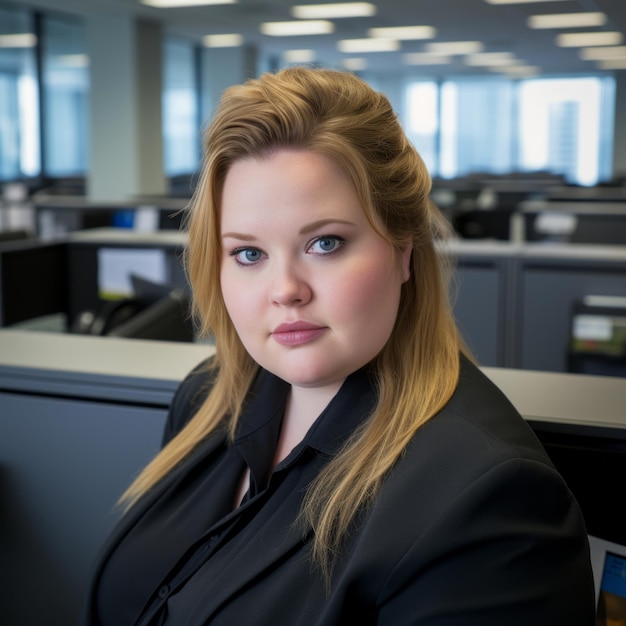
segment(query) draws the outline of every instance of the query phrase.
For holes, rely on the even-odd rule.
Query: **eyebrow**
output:
[[[299,234],[307,234],[318,230],[332,224],[341,224],[351,226],[355,226],[355,223],[347,220],[343,220],[335,218],[328,218],[315,221],[302,227],[299,232]],[[255,236],[248,234],[233,232],[229,231],[221,235],[222,239],[227,238],[233,238],[245,241],[252,241],[257,240]]]

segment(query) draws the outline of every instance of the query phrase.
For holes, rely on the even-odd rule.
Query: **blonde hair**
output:
[[[309,150],[332,159],[341,166],[353,184],[370,224],[399,252],[410,238],[413,243],[410,278],[402,288],[397,320],[389,340],[372,364],[379,399],[370,417],[310,485],[298,520],[313,531],[312,558],[329,581],[334,555],[356,512],[372,503],[385,478],[417,430],[446,404],[457,385],[461,343],[449,302],[449,274],[435,245],[447,230],[447,224],[430,200],[431,179],[421,158],[405,136],[387,98],[350,73],[323,69],[289,68],[227,89],[204,138],[204,159],[201,177],[187,216],[189,241],[186,253],[186,267],[193,293],[193,305],[202,335],[215,335],[216,353],[212,366],[216,379],[209,395],[195,416],[142,472],[121,498],[130,506],[184,459],[202,439],[224,422],[232,438],[247,391],[259,367],[244,350],[226,311],[220,288],[220,203],[224,180],[231,165],[239,159],[263,156],[282,148]]]

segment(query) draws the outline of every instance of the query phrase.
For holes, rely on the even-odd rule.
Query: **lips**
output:
[[[285,346],[298,346],[313,341],[323,334],[327,329],[327,327],[317,325],[306,322],[298,321],[294,322],[281,324],[274,329],[271,334],[272,338],[278,343]]]

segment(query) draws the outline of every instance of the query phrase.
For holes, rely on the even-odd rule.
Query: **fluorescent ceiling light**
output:
[[[616,45],[622,43],[623,39],[623,35],[619,32],[595,32],[593,33],[569,33],[558,35],[556,39],[556,45],[563,47],[580,47],[609,46]]]
[[[179,8],[193,6],[236,4],[239,0],[140,0],[141,3],[150,6],[158,8]]]
[[[388,27],[372,28],[368,30],[368,36],[378,38],[386,38],[402,40],[412,40],[431,39],[435,37],[437,33],[436,29],[430,26],[402,26],[398,27]]]
[[[538,75],[541,69],[537,66],[523,65],[512,65],[514,66],[495,67],[495,66],[487,68],[489,71],[498,72],[513,77],[525,77]]]
[[[626,46],[606,46],[602,47],[585,48],[579,51],[579,57],[584,60],[605,60],[622,59],[626,58]]]
[[[400,49],[400,44],[398,40],[394,39],[372,38],[365,38],[363,39],[358,39],[340,40],[337,45],[338,49],[342,52],[347,53],[362,53],[375,52],[396,51]]]
[[[283,55],[285,62],[290,63],[312,63],[315,59],[315,51],[311,49],[295,49],[284,51]]]
[[[36,45],[37,39],[35,35],[31,33],[22,33],[18,34],[8,34],[0,35],[0,48],[22,48],[33,47]]]
[[[464,60],[465,65],[478,66],[496,66],[520,64],[520,61],[513,56],[511,52],[494,52],[492,53],[480,53],[468,55]]]
[[[244,44],[244,37],[240,34],[233,33],[229,34],[216,34],[206,35],[203,39],[204,46],[211,48],[238,47]]]
[[[298,5],[292,7],[291,12],[294,17],[301,19],[326,19],[356,17],[366,17],[375,15],[377,11],[377,7],[373,4],[365,2],[349,2],[345,3]]]
[[[523,4],[537,3],[544,2],[554,2],[559,0],[485,0],[488,4],[497,5]]]
[[[452,63],[452,56],[437,53],[418,52],[416,53],[406,53],[403,57],[405,63],[411,65],[442,65]]]
[[[59,63],[66,67],[80,68],[89,66],[89,58],[87,54],[66,54],[64,55],[59,55],[57,59]]]
[[[530,28],[537,29],[548,29],[569,28],[603,26],[607,20],[606,14],[599,12],[586,12],[584,13],[569,13],[557,14],[533,15],[528,18],[527,23]]]
[[[176,8],[194,6],[214,5],[235,4],[239,1],[237,0],[140,0],[142,4],[152,6],[158,8]]]
[[[361,71],[366,69],[368,65],[366,58],[355,57],[349,58],[343,59],[341,63],[344,68],[351,71]]]
[[[434,42],[426,44],[425,48],[428,52],[440,54],[454,55],[457,54],[474,54],[482,51],[484,47],[482,43],[477,41],[456,41],[454,42]]]
[[[328,34],[334,32],[334,25],[332,22],[323,20],[309,20],[305,21],[268,22],[260,24],[260,32],[266,35],[273,36],[288,36]]]

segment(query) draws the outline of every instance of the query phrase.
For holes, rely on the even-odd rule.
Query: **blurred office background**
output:
[[[390,97],[404,125],[436,179],[453,180],[478,173],[497,176],[541,171],[561,178],[566,184],[591,186],[620,180],[626,175],[626,47],[626,6],[619,0],[562,0],[523,2],[496,0],[387,1],[376,3],[349,3],[347,17],[330,17],[337,11],[320,11],[321,18],[308,20],[306,10],[317,6],[282,0],[226,0],[211,2],[180,0],[181,8],[168,8],[175,0],[23,0],[18,3],[0,2],[0,181],[26,181],[29,192],[52,189],[82,193],[96,200],[126,199],[139,194],[189,194],[188,180],[197,169],[200,152],[200,130],[224,87],[261,72],[296,63],[320,64],[355,71]],[[285,21],[297,29],[312,28],[321,34],[271,35]]]
[[[0,2],[0,239],[0,326],[49,327],[50,313],[61,331],[108,334],[118,324],[168,293],[184,308],[186,283],[180,263],[182,213],[193,192],[201,154],[201,134],[224,87],[290,64],[320,65],[354,71],[390,98],[406,131],[426,161],[433,178],[432,197],[447,214],[459,239],[451,253],[459,262],[456,311],[463,330],[483,365],[564,371],[593,371],[623,375],[626,346],[626,8],[622,0],[437,0],[299,4],[299,0],[27,0]],[[146,300],[145,280],[161,286]],[[167,339],[190,338],[187,325]],[[588,364],[600,355],[612,364]],[[135,307],[119,305],[119,299],[133,299]],[[104,311],[109,322],[92,323]],[[134,289],[142,278],[143,292]]]

